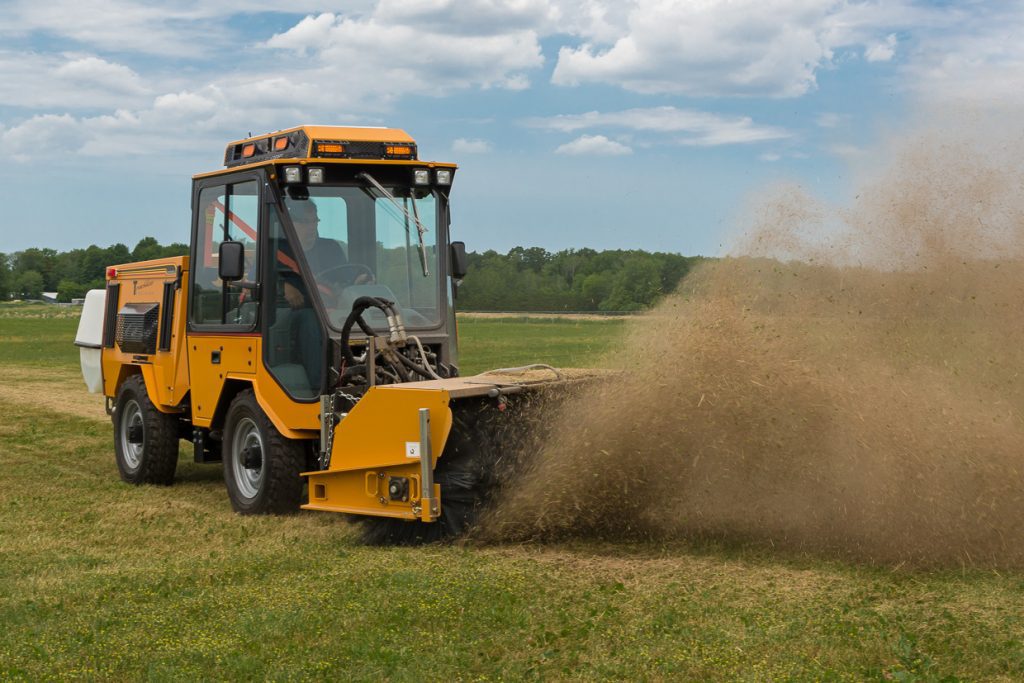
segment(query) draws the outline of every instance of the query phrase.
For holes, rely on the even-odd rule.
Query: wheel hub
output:
[[[263,465],[263,442],[259,427],[254,420],[247,416],[239,420],[231,437],[230,452],[232,473],[240,495],[248,499],[257,498],[262,488],[265,477],[265,469]]]
[[[242,453],[242,464],[244,468],[252,470],[259,470],[262,466],[262,451],[258,443],[257,444],[253,444],[245,448]]]
[[[144,439],[144,430],[141,422],[136,422],[129,425],[127,429],[127,439],[130,444],[142,444]]]
[[[145,432],[142,411],[139,403],[135,400],[127,400],[121,409],[120,426],[121,449],[125,465],[131,470],[137,470],[141,465],[144,448]]]

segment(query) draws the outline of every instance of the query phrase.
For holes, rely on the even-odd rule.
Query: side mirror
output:
[[[225,282],[232,282],[242,279],[244,275],[244,248],[242,243],[238,241],[225,241],[220,244],[219,249],[219,259],[218,274],[221,280]]]
[[[468,268],[466,250],[464,242],[456,241],[451,243],[450,247],[451,255],[451,277],[456,280],[461,280],[466,276]]]

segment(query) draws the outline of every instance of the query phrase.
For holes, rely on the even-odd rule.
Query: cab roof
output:
[[[376,127],[304,125],[230,142],[226,147],[224,162],[226,169],[196,175],[195,178],[222,173],[244,167],[262,165],[271,162],[293,160],[303,164],[308,161],[349,163],[358,162],[396,162],[404,164],[418,162],[417,143],[404,129]],[[419,162],[429,166],[443,166],[455,168],[455,164]]]

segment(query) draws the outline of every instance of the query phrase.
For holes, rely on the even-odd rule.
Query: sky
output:
[[[720,254],[756,196],[776,183],[793,183],[828,201],[846,201],[852,172],[924,111],[1002,102],[1024,93],[1024,2],[957,2],[782,0],[358,0],[351,1],[179,0],[173,3],[120,0],[0,0],[0,253],[41,246],[60,250],[119,242],[132,246],[148,234],[164,243],[189,241],[191,175],[221,168],[226,142],[301,124],[380,125],[403,128],[419,142],[420,158],[460,164],[452,192],[452,235],[476,251],[514,247],[640,249],[711,255]]]

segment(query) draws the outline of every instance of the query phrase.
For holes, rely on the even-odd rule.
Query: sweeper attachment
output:
[[[191,440],[196,463],[221,462],[232,507],[241,514],[286,513],[302,508],[359,515],[371,542],[406,543],[459,535],[518,464],[523,424],[547,391],[565,379],[551,367],[517,368],[469,377],[459,376],[454,301],[467,264],[464,245],[449,239],[449,195],[456,165],[418,160],[416,142],[399,129],[304,126],[229,143],[223,169],[193,177],[191,255],[108,267],[106,288],[89,293],[77,338],[89,390],[104,392],[113,424],[116,461],[122,479],[132,484],[171,484],[178,460],[179,439]]]

